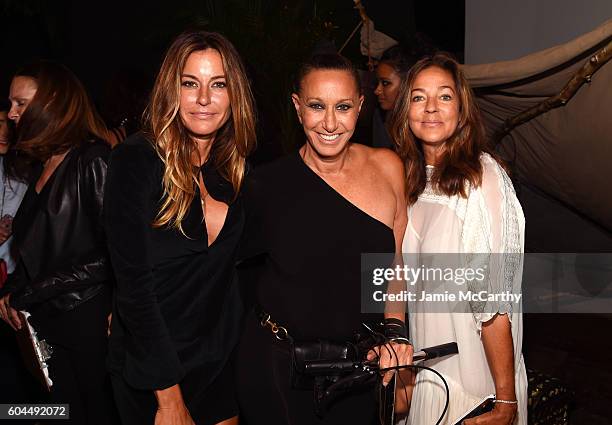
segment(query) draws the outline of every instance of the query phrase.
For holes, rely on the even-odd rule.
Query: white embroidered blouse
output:
[[[467,263],[482,262],[482,255],[475,256],[471,254],[489,254],[485,260],[489,268],[488,287],[482,288],[491,293],[511,292],[520,293],[524,244],[524,216],[509,177],[500,165],[487,153],[480,156],[483,169],[482,185],[477,188],[469,187],[467,199],[457,196],[450,197],[436,193],[428,179],[425,190],[408,210],[409,221],[403,241],[403,252],[411,254],[432,253],[462,254]],[[526,372],[522,354],[522,320],[519,304],[505,301],[472,304],[470,313],[433,312],[424,303],[409,303],[409,333],[416,350],[456,340],[459,347],[459,354],[427,362],[426,365],[434,368],[446,377],[451,391],[449,409],[442,423],[451,424],[480,399],[496,391],[480,337],[481,325],[498,313],[510,314],[514,346],[516,391],[519,402],[518,424],[527,424],[527,383]],[[430,372],[419,372],[407,424],[434,424],[444,408],[445,393],[443,383]],[[434,167],[428,166],[427,173],[430,177]]]

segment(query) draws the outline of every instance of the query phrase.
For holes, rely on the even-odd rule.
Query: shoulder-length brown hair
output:
[[[44,161],[53,155],[64,153],[72,147],[94,136],[106,140],[107,129],[95,109],[83,85],[71,71],[61,64],[49,61],[38,61],[25,66],[16,73],[14,77],[29,77],[35,80],[37,87],[36,93],[20,118],[17,128],[17,139],[16,148],[31,157]]]
[[[396,103],[388,122],[388,128],[397,152],[405,163],[407,200],[411,206],[425,189],[427,177],[422,145],[410,128],[408,116],[410,107],[412,86],[418,74],[429,67],[437,67],[447,71],[452,75],[459,100],[459,118],[456,130],[441,148],[440,155],[431,179],[432,186],[439,192],[448,196],[459,195],[467,198],[469,185],[476,188],[482,184],[482,168],[480,160],[481,153],[487,152],[497,158],[487,145],[479,111],[472,91],[457,62],[447,52],[438,52],[432,55],[426,56],[416,62],[400,86]]]
[[[181,224],[194,198],[197,182],[192,161],[192,154],[197,150],[197,145],[184,125],[179,115],[181,80],[181,73],[189,56],[194,52],[210,49],[216,50],[221,56],[227,84],[231,110],[231,116],[217,133],[210,152],[215,167],[222,176],[233,185],[234,196],[237,196],[244,177],[246,158],[254,148],[256,137],[254,100],[244,66],[234,46],[224,37],[218,33],[201,31],[188,31],[178,36],[168,49],[152,90],[150,101],[144,113],[144,128],[164,164],[163,186],[164,190],[164,198],[158,214],[153,224],[158,227],[169,225],[182,231]]]

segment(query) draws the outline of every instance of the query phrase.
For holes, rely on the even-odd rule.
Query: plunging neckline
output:
[[[393,229],[389,226],[378,219],[369,214],[365,211],[354,204],[348,199],[339,192],[306,164],[299,151],[299,149],[296,154],[297,155],[297,159],[309,173],[313,176],[325,187],[332,192],[351,208],[357,211],[379,225],[383,226],[384,228],[393,233]]]
[[[34,183],[34,192],[36,196],[40,196],[54,179],[58,171],[64,164],[68,159],[73,149],[69,149],[61,160],[54,169],[45,182],[38,192],[36,189],[36,187],[45,170],[44,162],[40,173],[37,177]]]
[[[222,200],[219,200],[214,197],[210,190],[206,185],[204,168],[206,167],[207,162],[199,167],[199,172],[196,196],[198,199],[198,205],[202,215],[202,221],[207,248],[210,249],[222,235],[228,221],[230,213],[230,205]],[[226,205],[227,209],[223,218],[223,222],[215,238],[209,244],[209,231],[207,225],[206,214],[204,209],[205,203],[199,183],[199,179],[201,179],[203,185],[207,192],[206,197],[209,197],[215,201]]]

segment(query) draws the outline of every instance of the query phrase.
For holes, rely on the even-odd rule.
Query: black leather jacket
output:
[[[35,184],[42,171],[42,164],[36,169],[27,192],[13,222],[14,247],[17,251],[18,262],[16,270],[10,277],[3,291],[11,294],[10,305],[18,309],[42,308],[67,311],[98,294],[112,280],[103,228],[103,197],[107,171],[107,162],[110,152],[109,146],[101,141],[87,141],[70,151],[49,179],[39,195],[35,190]]]

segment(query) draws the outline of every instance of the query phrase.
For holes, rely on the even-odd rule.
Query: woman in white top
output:
[[[457,281],[451,283],[461,292],[487,290],[485,295],[505,292],[517,294],[520,290],[524,244],[524,216],[508,175],[493,152],[487,149],[480,117],[473,95],[456,61],[444,52],[422,59],[414,65],[400,89],[397,102],[390,118],[390,131],[400,156],[405,160],[409,222],[403,241],[403,252],[408,253],[406,262],[418,266],[416,255],[441,253],[461,260],[464,267],[483,265],[487,271],[486,280],[473,280],[462,287],[457,287]],[[432,302],[413,302],[408,305],[410,337],[416,349],[454,341],[458,343],[459,353],[424,363],[444,375],[450,389],[450,404],[442,424],[452,424],[486,395],[495,394],[496,402],[492,411],[465,421],[466,425],[501,424],[527,424],[527,379],[522,353],[522,321],[519,302],[498,299],[485,302],[466,303],[462,306],[446,304],[444,309]],[[445,390],[441,381],[432,372],[417,372],[413,385],[406,386],[410,403],[407,424],[434,424],[444,409]],[[421,281],[417,286],[428,291],[428,282]]]

